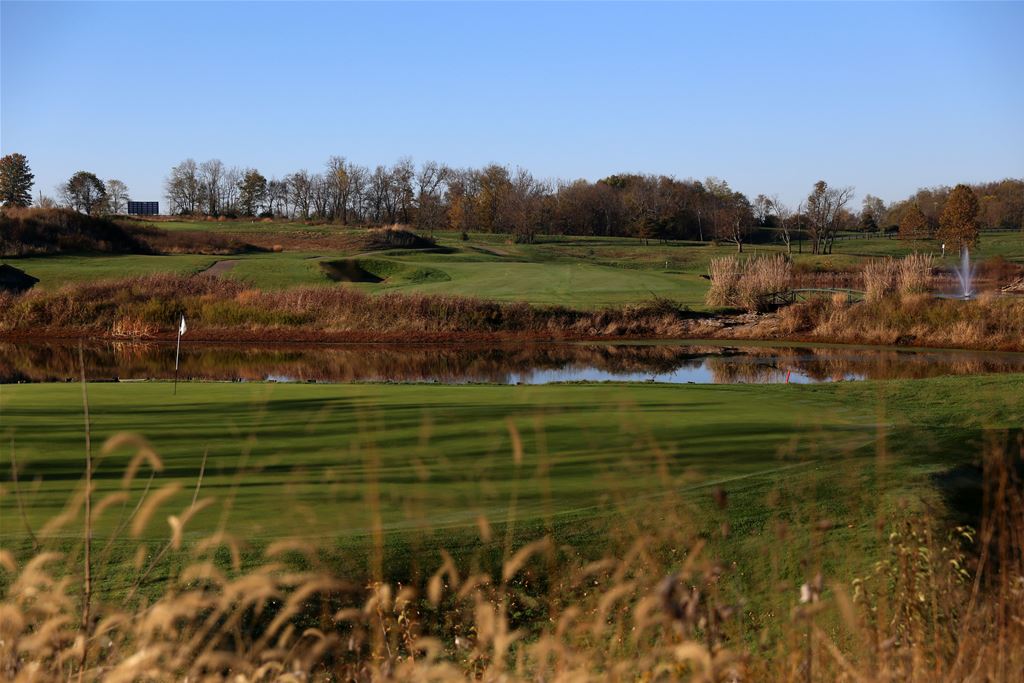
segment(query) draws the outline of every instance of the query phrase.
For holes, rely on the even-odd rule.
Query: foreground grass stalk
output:
[[[78,350],[80,369],[80,379],[82,390],[85,444],[85,480],[84,525],[84,584],[81,627],[82,649],[78,680],[82,682],[86,667],[91,626],[90,619],[92,588],[91,560],[92,530],[92,467],[91,430],[87,384],[86,380],[83,347],[80,341]]]

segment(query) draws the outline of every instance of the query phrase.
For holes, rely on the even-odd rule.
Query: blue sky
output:
[[[894,200],[924,186],[1024,175],[1024,4],[773,4],[573,4],[19,3],[0,3],[0,149],[27,153],[40,189],[47,193],[78,169],[126,181],[135,200],[162,200],[162,180],[171,166],[187,157],[210,158],[280,176],[299,168],[318,170],[332,153],[371,166],[406,156],[464,166],[497,162],[524,166],[540,177],[596,179],[618,171],[644,171],[686,177],[720,176],[750,195],[776,192],[794,203],[819,178]]]

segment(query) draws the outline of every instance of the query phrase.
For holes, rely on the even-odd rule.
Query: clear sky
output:
[[[319,168],[332,153],[370,167],[406,156],[464,166],[493,162],[524,166],[540,177],[597,179],[614,172],[639,171],[690,177],[720,176],[748,195],[777,193],[794,202],[819,178],[893,201],[923,186],[1024,176],[1024,4],[965,4],[612,4],[70,3],[19,3],[1,2],[0,149],[28,155],[40,189],[47,193],[78,169],[126,181],[134,199],[163,201],[162,182],[169,168],[186,157],[256,167],[269,176]]]

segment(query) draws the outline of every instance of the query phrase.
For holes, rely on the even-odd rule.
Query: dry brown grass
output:
[[[897,285],[900,295],[905,296],[931,292],[933,283],[934,257],[930,254],[913,253],[899,260],[899,267],[897,279]]]
[[[0,676],[15,681],[105,680],[314,681],[540,681],[658,680],[663,681],[1017,681],[1024,672],[1024,504],[1020,478],[1021,434],[990,434],[980,466],[984,505],[978,532],[914,512],[880,526],[888,540],[877,564],[855,580],[823,575],[812,555],[805,558],[803,585],[786,587],[776,598],[778,609],[752,633],[739,626],[741,607],[724,589],[723,576],[744,569],[726,566],[709,553],[706,537],[695,533],[686,513],[662,504],[656,516],[623,520],[620,540],[609,539],[609,553],[599,560],[583,560],[546,537],[508,549],[496,570],[462,566],[442,550],[436,571],[410,583],[335,575],[310,543],[295,538],[270,543],[252,568],[241,567],[242,542],[222,529],[183,545],[183,533],[198,510],[214,503],[203,496],[201,470],[190,505],[177,512],[165,509],[174,488],[131,489],[132,479],[164,466],[145,440],[133,435],[112,436],[100,453],[135,452],[122,489],[96,502],[91,520],[123,504],[136,511],[126,523],[134,537],[166,515],[169,536],[161,550],[136,553],[135,575],[146,576],[164,561],[171,576],[162,594],[144,598],[135,587],[126,595],[83,603],[81,564],[45,547],[21,559],[9,550],[0,550]],[[83,485],[66,512],[40,534],[69,531],[91,498]],[[774,543],[785,553],[800,546],[779,526]],[[511,616],[526,604],[543,617],[528,625]],[[820,518],[807,533],[822,534],[831,523]],[[729,504],[724,491],[712,495],[720,510]],[[125,571],[125,566],[97,564],[96,571]],[[488,538],[491,527],[482,519],[480,535]],[[663,549],[681,547],[686,552],[666,554]]]
[[[749,311],[765,311],[790,289],[792,280],[792,263],[783,255],[776,255],[742,260],[734,256],[723,257],[712,259],[709,265],[711,284],[704,301],[710,306],[742,308]]]
[[[913,253],[901,259],[886,258],[871,260],[863,266],[862,275],[866,300],[875,303],[888,296],[910,296],[931,292],[933,285],[934,257],[930,254]]]
[[[663,300],[619,309],[579,311],[562,307],[532,307],[526,304],[504,304],[459,297],[391,293],[375,296],[347,287],[308,287],[277,291],[253,290],[240,281],[203,275],[193,277],[156,275],[115,281],[70,285],[55,291],[30,291],[21,296],[5,298],[8,303],[0,312],[0,332],[11,334],[39,334],[145,338],[172,335],[182,313],[188,318],[195,338],[204,338],[314,339],[328,333],[366,338],[392,339],[404,335],[506,334],[551,338],[603,336],[669,336],[686,334],[693,318],[686,310]]]
[[[170,232],[135,220],[114,220],[107,217],[89,216],[67,209],[48,209],[5,207],[0,213],[0,254],[17,256],[66,252],[93,252],[159,254],[183,253],[220,254],[242,253],[256,248],[242,239],[199,230]]]
[[[862,274],[864,285],[865,299],[870,302],[875,302],[888,295],[894,291],[899,271],[898,263],[892,258],[872,260],[865,264],[862,270]]]
[[[817,299],[795,304],[780,310],[776,316],[764,319],[743,329],[732,328],[732,334],[747,338],[772,339],[794,339],[857,344],[893,345],[1016,351],[1024,350],[1024,299],[990,294],[971,301],[937,299],[927,294],[907,294],[847,305],[824,299]]]

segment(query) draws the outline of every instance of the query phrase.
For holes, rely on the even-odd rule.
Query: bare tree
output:
[[[240,188],[246,171],[236,166],[233,166],[225,169],[219,188],[220,193],[219,204],[219,209],[221,214],[238,214],[240,210]]]
[[[434,230],[443,226],[446,218],[445,201],[444,193],[450,172],[447,167],[432,161],[427,161],[420,169],[416,176],[416,227],[433,235]]]
[[[322,219],[330,218],[331,208],[333,204],[333,181],[322,174],[317,174],[311,177],[311,189],[312,211],[315,217]]]
[[[48,209],[57,208],[58,204],[52,197],[43,194],[42,191],[39,191],[34,205],[39,208]]]
[[[376,223],[395,223],[399,199],[399,193],[392,170],[384,166],[378,165],[374,170],[369,179],[368,194],[372,221]]]
[[[222,185],[224,181],[225,169],[224,165],[219,159],[211,159],[199,165],[198,176],[201,194],[201,203],[206,214],[212,216],[216,215],[220,212],[222,196]]]
[[[303,219],[308,219],[310,215],[310,209],[312,201],[312,182],[309,173],[305,170],[300,170],[288,177],[288,184],[290,191],[290,199],[297,216]]]
[[[403,157],[391,168],[391,180],[395,203],[395,211],[396,217],[401,223],[411,224],[415,205],[415,193],[413,188],[415,176],[415,167],[411,158]]]
[[[735,244],[738,253],[742,253],[744,244],[747,240],[754,217],[750,203],[743,194],[732,190],[727,182],[714,178],[708,178],[704,183],[709,192],[711,200],[711,216],[713,229],[716,239]]]
[[[836,234],[843,222],[845,205],[852,199],[854,192],[853,187],[829,187],[825,181],[819,179],[806,201],[806,211],[807,229],[812,241],[812,254],[831,254]]]
[[[771,213],[774,217],[777,238],[786,246],[787,254],[792,254],[792,232],[794,212],[775,194],[768,199],[768,206]]]
[[[365,223],[367,219],[367,209],[369,177],[369,171],[366,167],[350,164],[348,169],[349,179],[347,198],[347,207],[345,211],[346,222]]]
[[[127,209],[127,202],[129,198],[128,189],[127,185],[119,179],[111,179],[106,182],[107,196],[107,202],[106,209],[113,214],[124,214]]]
[[[190,158],[173,167],[169,176],[165,181],[165,193],[172,214],[194,214],[199,210],[202,192],[197,163]]]
[[[288,215],[288,211],[289,189],[287,179],[281,181],[275,178],[268,181],[266,199],[268,208],[272,215],[277,216]]]
[[[878,197],[867,193],[862,201],[861,221],[861,226],[866,230],[874,231],[884,229],[887,211],[884,201]]]
[[[543,209],[542,205],[543,197],[550,192],[550,188],[544,183],[534,178],[526,169],[518,168],[511,178],[508,194],[503,204],[503,212],[508,215],[501,221],[508,225],[517,243],[532,243],[541,224]]]

